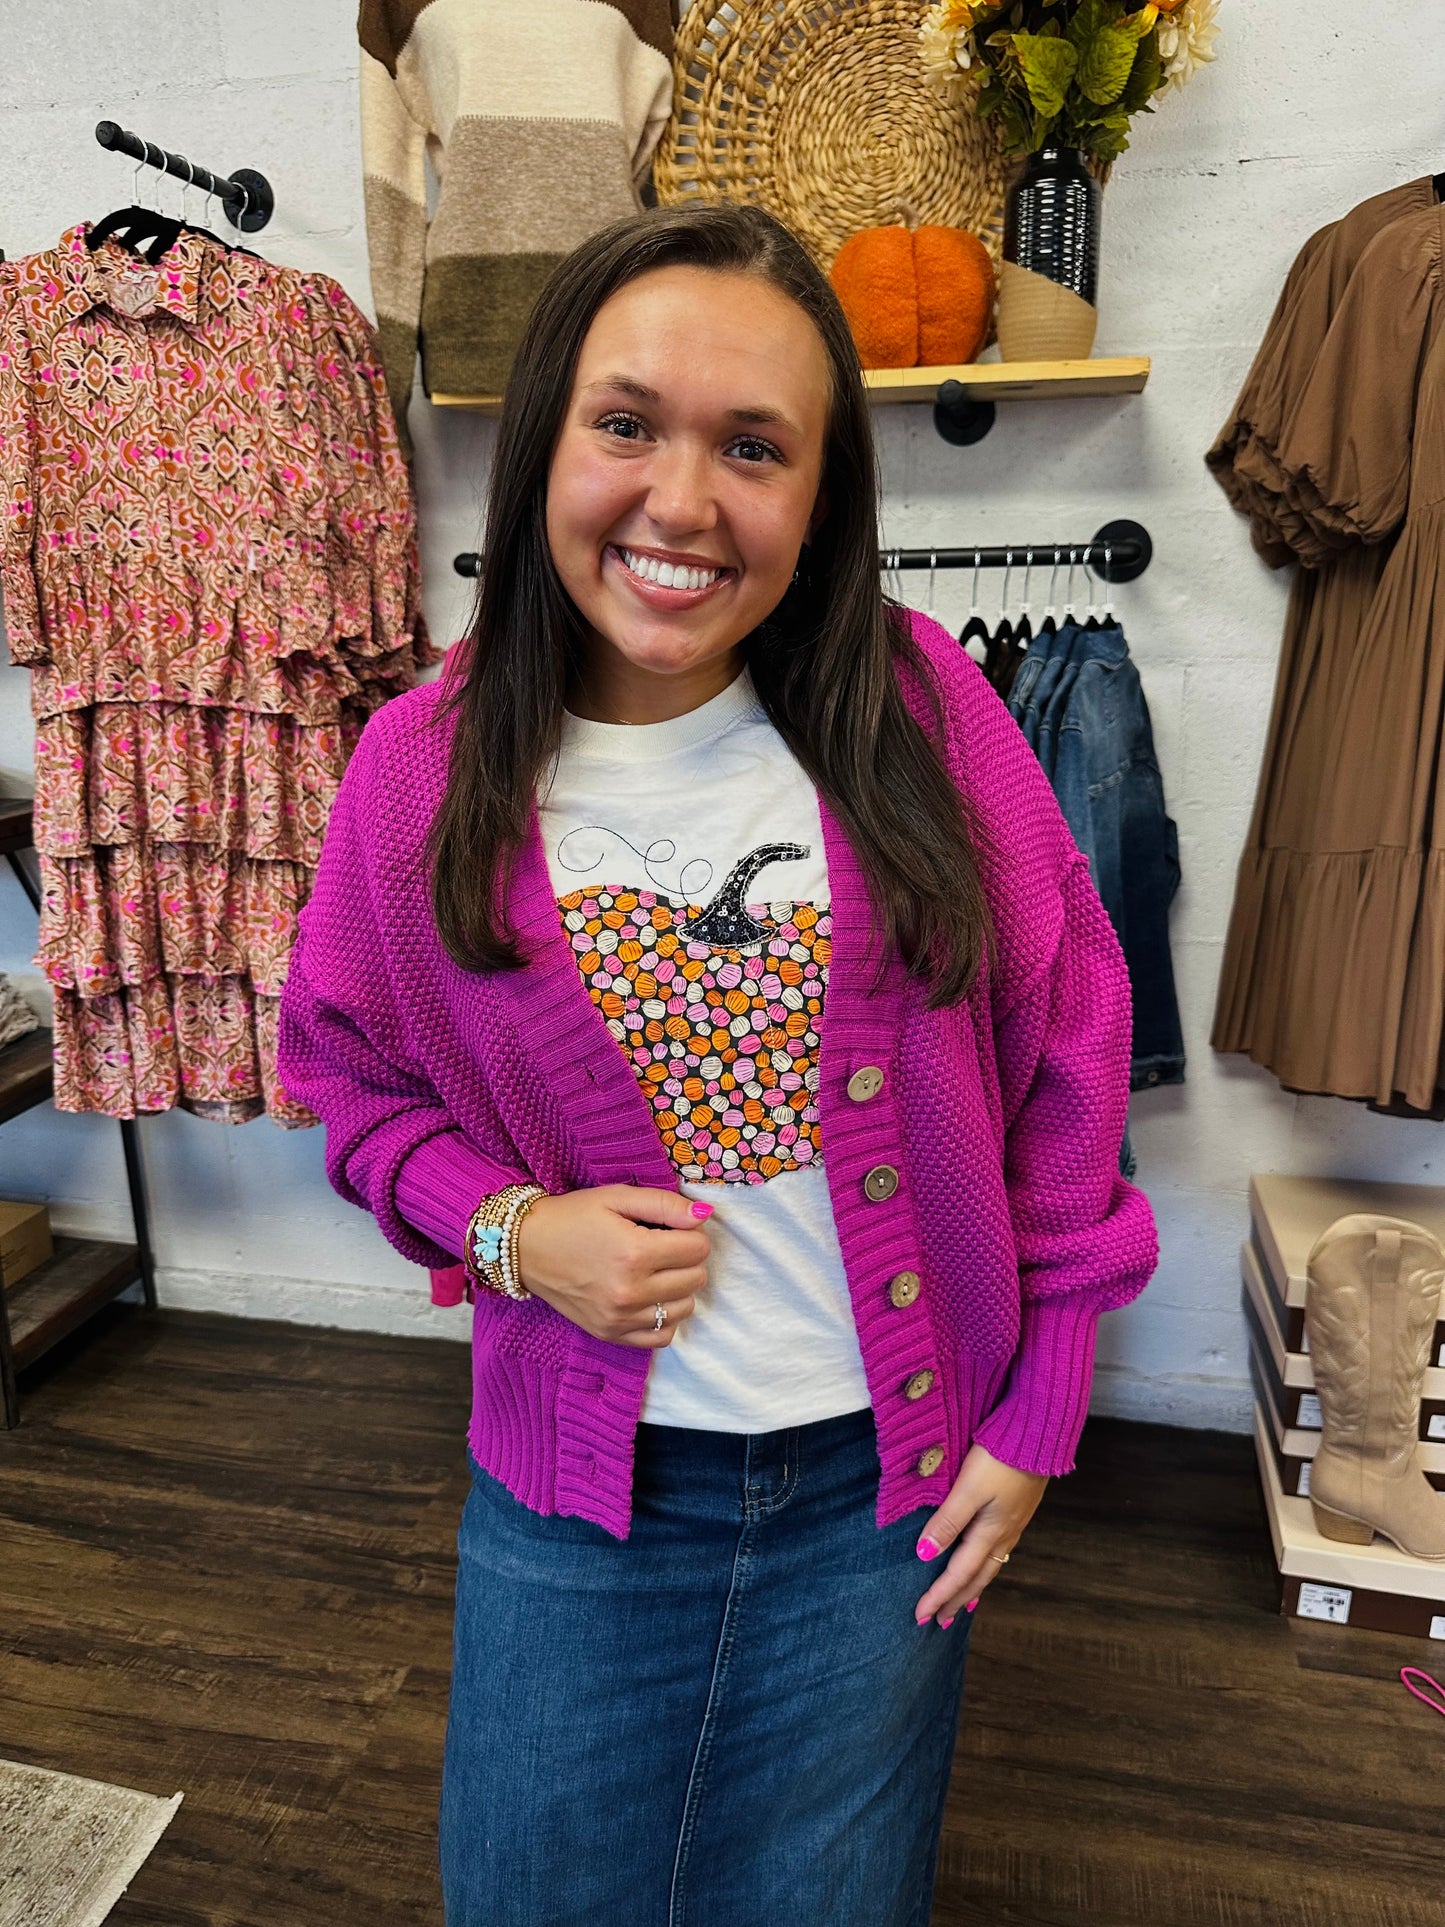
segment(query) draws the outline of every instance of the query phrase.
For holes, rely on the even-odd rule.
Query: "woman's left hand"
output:
[[[953,1552],[919,1601],[914,1614],[919,1624],[936,1615],[940,1626],[947,1628],[961,1607],[974,1603],[1002,1569],[999,1559],[1011,1552],[1042,1499],[1049,1479],[1001,1463],[976,1442],[971,1448],[947,1498],[927,1522],[918,1542],[919,1557],[931,1561],[952,1545]]]

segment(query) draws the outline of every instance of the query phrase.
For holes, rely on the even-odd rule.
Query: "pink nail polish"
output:
[[[969,1614],[973,1613],[980,1602],[977,1599],[967,1604],[966,1609]]]
[[[916,1624],[921,1627],[929,1622],[930,1615],[926,1613],[922,1614],[916,1614]]]
[[[946,1630],[954,1623],[954,1615],[940,1620],[938,1622],[941,1629]]]
[[[917,1543],[917,1556],[924,1561],[930,1561],[938,1556],[941,1549],[933,1540],[927,1537],[923,1537]]]
[[[700,1201],[691,1203],[691,1215],[698,1220],[705,1220],[713,1214],[714,1206]]]

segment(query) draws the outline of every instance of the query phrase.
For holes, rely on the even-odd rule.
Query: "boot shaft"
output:
[[[1430,1232],[1408,1221],[1358,1214],[1338,1221],[1320,1237],[1309,1257],[1305,1321],[1325,1434],[1324,1447],[1335,1453],[1360,1453],[1382,1468],[1407,1461],[1417,1444],[1419,1403],[1445,1274],[1445,1252]]]

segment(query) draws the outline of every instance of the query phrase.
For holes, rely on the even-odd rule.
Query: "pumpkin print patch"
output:
[[[687,1180],[762,1183],[783,1171],[822,1163],[817,1097],[819,1036],[831,946],[831,913],[807,903],[774,901],[748,907],[745,892],[765,864],[808,853],[793,845],[766,845],[738,863],[708,906],[696,906],[650,889],[605,884],[575,891],[557,900],[559,913],[588,991],[631,1063],[675,1168]]]

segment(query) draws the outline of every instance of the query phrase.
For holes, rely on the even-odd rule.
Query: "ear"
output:
[[[805,539],[808,544],[812,542],[819,528],[827,517],[829,506],[826,489],[821,483],[809,520]]]

